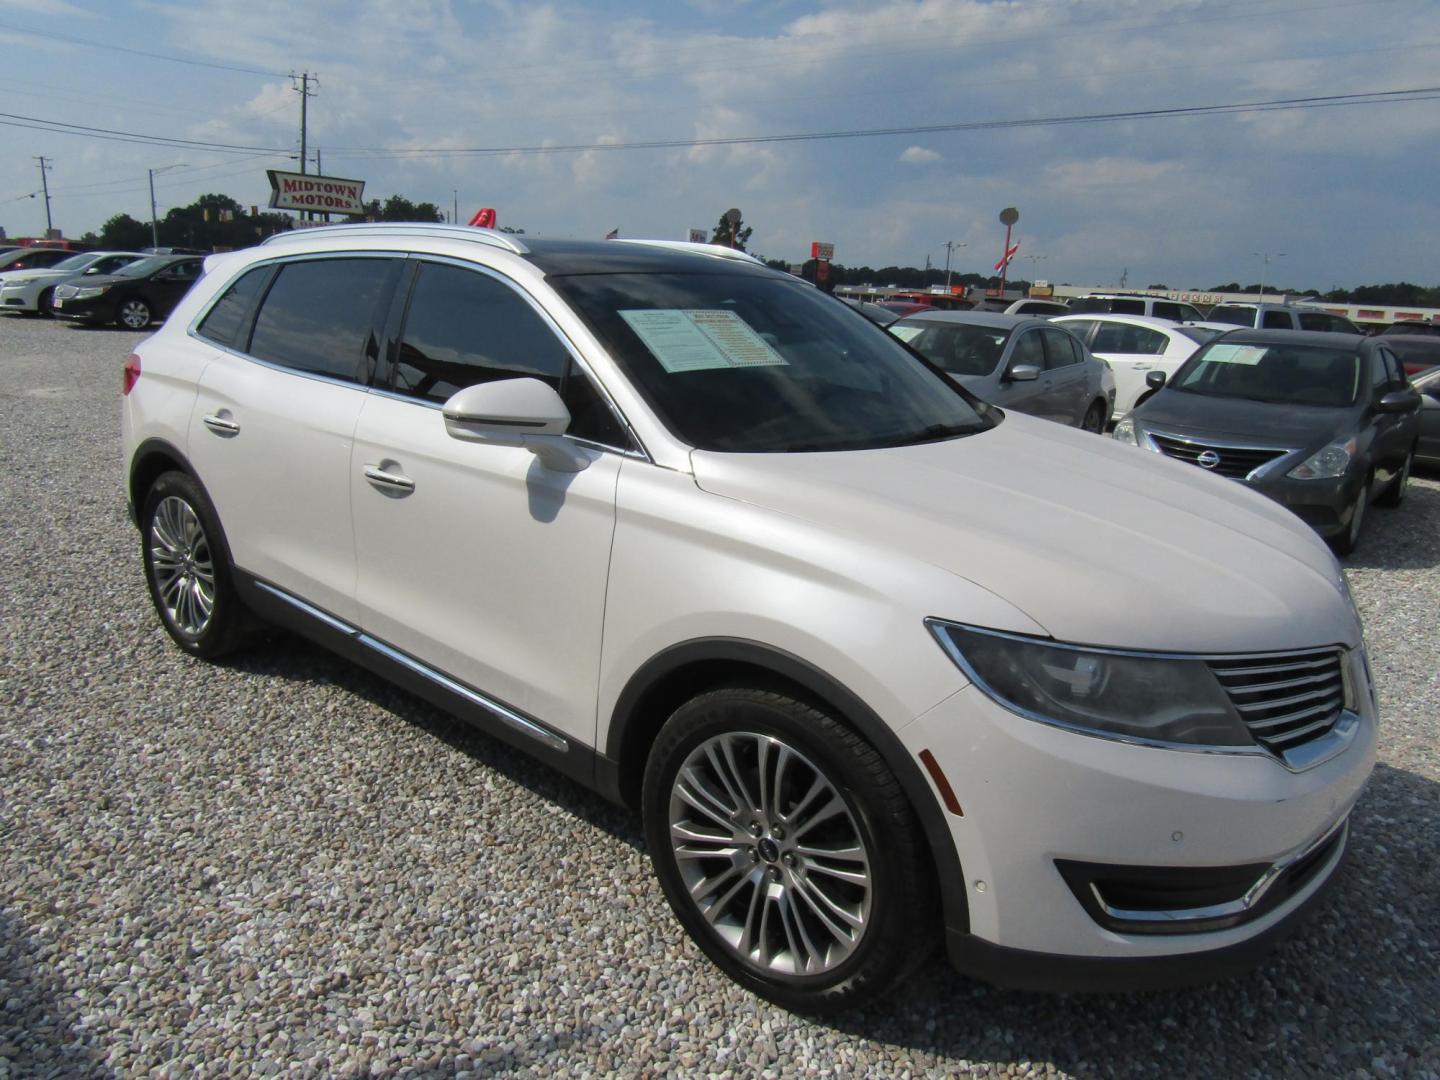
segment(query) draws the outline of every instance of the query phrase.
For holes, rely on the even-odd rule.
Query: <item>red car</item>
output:
[[[1405,335],[1387,333],[1383,336],[1384,344],[1390,348],[1402,363],[1407,376],[1414,376],[1440,364],[1440,336],[1428,336],[1423,334]]]

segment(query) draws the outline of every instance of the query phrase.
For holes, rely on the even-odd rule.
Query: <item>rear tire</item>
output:
[[[147,492],[140,517],[144,571],[152,602],[166,631],[180,648],[194,656],[210,660],[248,643],[252,621],[234,589],[227,547],[211,502],[195,479],[181,471],[163,473]]]
[[[855,1007],[880,997],[929,955],[935,922],[934,890],[914,813],[894,776],[877,751],[852,730],[822,710],[779,692],[732,686],[707,692],[682,705],[663,726],[648,756],[641,803],[647,843],[658,880],[683,927],[717,966],[750,991],[797,1012],[824,1014]]]
[[[1095,401],[1090,406],[1081,421],[1080,428],[1086,431],[1099,434],[1103,432],[1107,416],[1105,404],[1099,401]]]

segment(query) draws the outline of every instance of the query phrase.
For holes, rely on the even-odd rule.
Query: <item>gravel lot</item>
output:
[[[715,972],[679,931],[651,877],[635,820],[594,796],[363,672],[292,638],[281,638],[222,667],[192,661],[170,646],[149,607],[122,495],[116,405],[121,363],[140,335],[0,317],[0,901],[0,1076],[180,1075],[627,1076],[677,1073],[792,1076],[1115,1075],[1440,1077],[1440,618],[1440,480],[1419,478],[1402,510],[1374,512],[1349,573],[1367,625],[1384,718],[1379,767],[1355,814],[1351,864],[1332,901],[1260,972],[1216,988],[1146,996],[1064,997],[997,992],[954,975],[938,956],[897,1000],[831,1025],[812,1024],[752,998]]]

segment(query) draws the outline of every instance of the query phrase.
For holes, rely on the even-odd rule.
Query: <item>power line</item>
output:
[[[193,66],[242,73],[283,78],[287,74],[262,69],[197,60],[168,54],[147,51],[56,32],[36,29],[0,20],[0,28],[24,34],[82,46],[119,52]]]
[[[974,121],[864,129],[727,137],[647,140],[628,142],[480,147],[418,147],[404,148],[331,146],[331,156],[353,158],[407,158],[420,155],[436,157],[517,154],[525,155],[656,149],[673,149],[849,139],[1117,122],[1131,120],[1223,115],[1432,100],[1440,96],[1440,85],[1405,89],[1231,103],[1031,118]],[[290,155],[289,147],[269,147],[181,139],[72,124],[0,112],[0,124],[79,136],[232,154]]]

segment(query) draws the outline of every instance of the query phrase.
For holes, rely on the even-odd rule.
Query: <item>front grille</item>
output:
[[[1270,655],[1206,661],[1257,743],[1278,755],[1321,737],[1333,728],[1344,706],[1345,691],[1341,652],[1334,650],[1286,655]]]
[[[1291,451],[1281,448],[1243,448],[1190,441],[1153,433],[1148,436],[1164,454],[1229,478],[1240,479],[1247,476],[1256,469],[1277,459]],[[1212,465],[1203,465],[1200,459],[1206,455],[1215,455],[1219,459]]]

